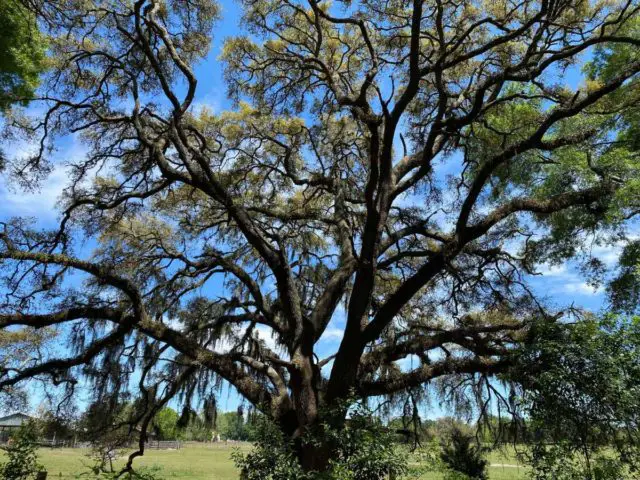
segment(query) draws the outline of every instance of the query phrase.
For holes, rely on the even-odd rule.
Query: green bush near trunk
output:
[[[280,430],[274,425],[266,420],[260,422],[256,429],[257,440],[254,449],[246,454],[238,452],[233,455],[236,466],[241,470],[241,480],[381,480],[391,478],[399,478],[408,471],[407,458],[399,448],[394,440],[393,436],[365,407],[357,406],[350,413],[348,421],[339,428],[335,428],[328,423],[322,423],[306,432],[297,443],[284,438]],[[305,471],[300,464],[300,450],[305,448],[328,449],[330,453],[324,471]]]

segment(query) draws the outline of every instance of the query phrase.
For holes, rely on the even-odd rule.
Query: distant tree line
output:
[[[173,408],[165,407],[157,413],[148,432],[148,439],[160,440],[207,441],[218,440],[251,441],[255,439],[254,429],[258,413],[254,410],[247,410],[240,406],[236,411],[217,412],[213,423],[207,422],[204,412],[191,412],[187,421]],[[124,404],[115,408],[112,414],[108,413],[106,407],[98,405],[90,405],[85,412],[78,415],[61,414],[53,411],[43,411],[38,414],[37,433],[42,438],[51,439],[55,438],[60,441],[71,440],[82,442],[92,442],[105,437],[121,436],[123,442],[137,441],[137,431],[129,431],[129,425],[124,422],[132,412],[132,405]]]
[[[556,432],[552,435],[539,429],[535,429],[531,422],[502,417],[495,415],[487,415],[479,422],[470,422],[451,416],[445,416],[435,419],[422,419],[419,415],[417,423],[403,415],[396,415],[382,422],[401,444],[413,444],[417,447],[436,441],[443,441],[451,436],[453,432],[461,432],[465,435],[475,437],[478,442],[491,445],[520,444],[535,441],[546,443],[557,443],[566,440]],[[158,412],[149,430],[149,437],[155,440],[209,441],[224,440],[255,442],[257,437],[258,420],[262,414],[252,409],[244,409],[241,405],[236,411],[217,412],[215,424],[207,424],[203,413],[193,412],[185,425],[180,415],[174,408],[166,407]],[[93,441],[105,434],[109,429],[105,427],[102,408],[92,404],[84,413],[74,417],[59,415],[49,411],[40,413],[37,423],[38,433],[41,438],[64,440]],[[114,420],[112,430],[121,430],[124,436],[134,440],[136,431],[129,435],[127,429]],[[123,417],[129,413],[131,407],[125,404],[119,408],[119,416]]]

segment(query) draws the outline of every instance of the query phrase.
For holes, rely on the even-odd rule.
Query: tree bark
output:
[[[336,418],[326,418],[327,413],[322,407],[328,407],[324,403],[322,380],[319,367],[315,364],[313,354],[305,354],[301,348],[293,357],[292,362],[296,368],[291,372],[291,379],[290,384],[292,397],[293,411],[282,418],[280,424],[284,434],[293,441],[296,455],[302,469],[307,472],[314,471],[322,472],[327,470],[331,456],[332,447],[322,433],[323,423],[338,427],[344,423],[344,412],[337,412]],[[309,442],[305,435],[310,432],[313,436],[313,442]],[[329,410],[333,414],[335,409]]]
[[[331,446],[327,443],[322,443],[318,444],[301,444],[297,453],[300,464],[305,472],[322,472],[326,471],[329,465]]]

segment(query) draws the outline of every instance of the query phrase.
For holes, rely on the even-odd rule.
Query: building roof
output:
[[[26,414],[18,412],[4,417],[0,417],[0,426],[14,426],[19,427],[24,423],[32,418]]]

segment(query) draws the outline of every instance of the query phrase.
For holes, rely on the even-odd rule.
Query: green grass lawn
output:
[[[143,457],[135,460],[135,466],[140,467],[160,467],[156,472],[157,477],[169,480],[173,479],[206,480],[238,480],[238,474],[230,457],[235,447],[246,451],[250,447],[246,444],[227,445],[223,444],[214,445],[190,444],[179,450],[148,450]],[[39,461],[49,471],[48,479],[76,479],[81,472],[87,472],[91,461],[87,456],[88,451],[80,449],[52,449],[44,448],[39,450]],[[497,480],[524,479],[526,470],[522,467],[500,466],[494,465],[518,465],[512,450],[492,452],[489,456],[490,463],[495,466],[490,467],[490,480]],[[420,480],[440,480],[443,476],[433,473],[425,476]],[[117,466],[123,466],[125,458],[117,461]]]

